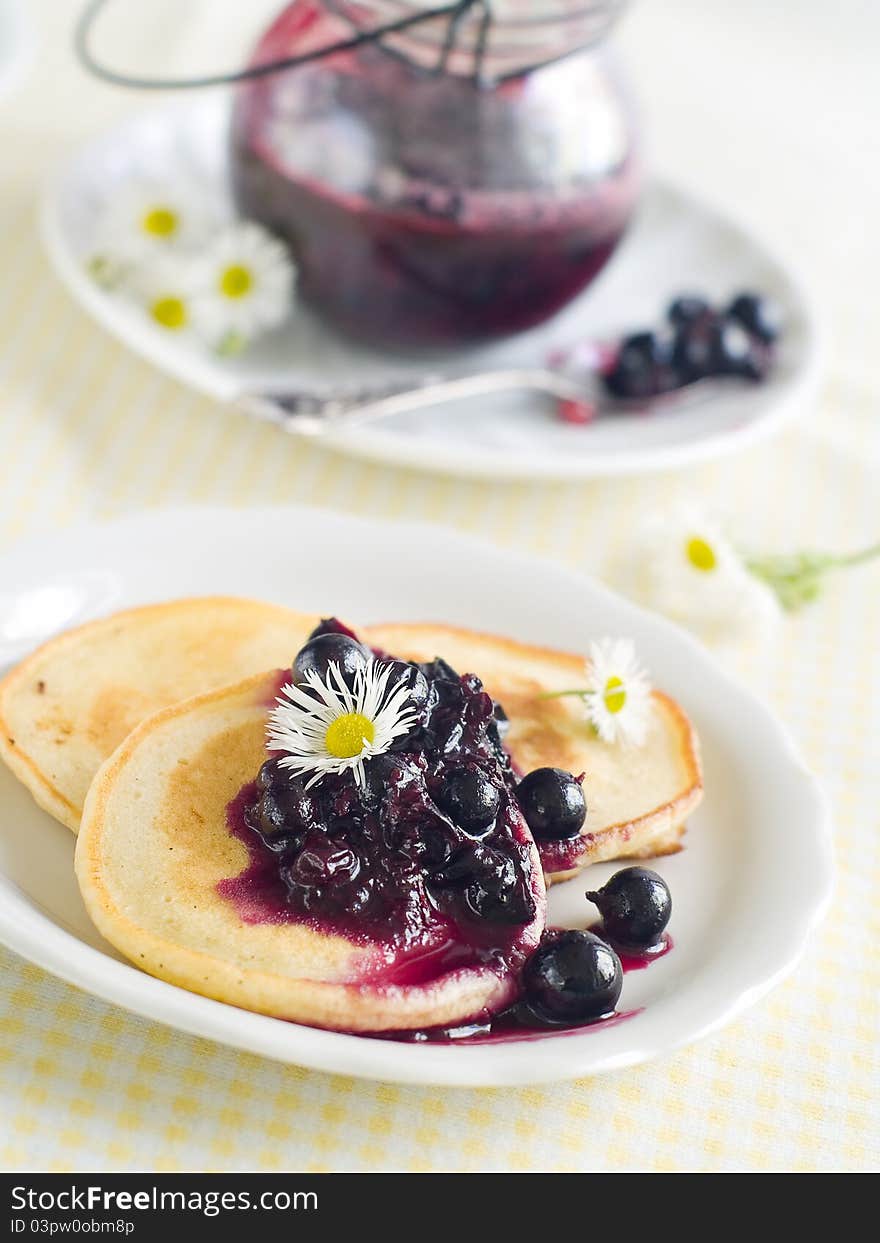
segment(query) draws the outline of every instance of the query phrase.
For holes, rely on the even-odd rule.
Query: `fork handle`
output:
[[[560,400],[584,400],[585,386],[549,368],[497,370],[449,378],[430,377],[421,383],[399,389],[334,398],[300,393],[248,394],[239,398],[238,404],[249,413],[282,425],[286,430],[307,435],[320,435],[335,427],[358,427],[392,415],[418,410],[449,401],[507,391],[522,390],[538,391]]]

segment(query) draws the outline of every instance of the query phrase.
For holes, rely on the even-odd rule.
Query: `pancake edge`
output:
[[[263,612],[277,613],[280,617],[312,617],[280,605],[248,598],[228,595],[215,595],[184,598],[137,606],[92,619],[65,630],[42,643],[9,670],[0,681],[0,757],[14,775],[28,790],[37,805],[71,830],[74,834],[78,833],[83,809],[70,801],[58,788],[29,752],[18,747],[6,715],[10,698],[21,683],[26,683],[47,656],[52,657],[67,646],[76,642],[84,632],[97,632],[104,626],[123,620],[171,612],[197,604],[221,607],[231,604],[251,606]]]

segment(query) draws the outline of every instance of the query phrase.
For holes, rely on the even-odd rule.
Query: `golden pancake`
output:
[[[316,620],[278,606],[230,597],[176,601],[127,611],[80,627],[44,644],[0,682],[0,755],[45,809],[76,831],[85,793],[100,764],[140,720],[174,701],[274,665],[288,665]],[[363,632],[364,639],[401,657],[426,660],[442,654],[456,669],[478,673],[512,719],[506,741],[521,772],[545,765],[585,774],[588,814],[582,835],[574,844],[542,844],[545,871],[556,881],[597,860],[650,857],[677,850],[685,819],[703,796],[697,738],[684,712],[663,692],[654,692],[655,714],[645,748],[608,747],[588,731],[576,699],[541,700],[540,692],[579,684],[583,678],[583,658],[466,630],[430,624],[375,626]]]
[[[103,936],[145,971],[195,992],[259,1012],[324,1027],[354,1031],[391,1030],[451,1025],[504,1008],[516,996],[518,967],[526,953],[537,944],[545,922],[545,897],[538,853],[517,810],[517,838],[528,866],[535,916],[514,931],[502,964],[456,959],[428,950],[429,970],[423,945],[389,954],[380,942],[346,936],[285,917],[284,909],[258,908],[235,900],[235,886],[247,872],[252,853],[227,825],[227,805],[256,775],[265,758],[265,720],[280,683],[277,671],[205,694],[165,709],[139,725],[99,770],[87,795],[76,850],[76,873],[86,907]]]
[[[42,645],[0,681],[0,756],[43,808],[76,833],[86,793],[98,767],[140,721],[172,703],[275,666],[287,665],[317,620],[278,606],[246,599],[211,597],[176,601],[124,611],[73,629]]]
[[[567,878],[591,863],[609,859],[651,857],[677,851],[685,820],[702,799],[702,777],[697,736],[682,708],[666,694],[655,690],[649,732],[644,746],[609,745],[596,737],[584,719],[582,703],[576,698],[542,699],[541,693],[581,686],[584,680],[584,658],[454,627],[425,624],[390,624],[368,628],[362,633],[366,641],[401,658],[424,662],[440,655],[460,672],[475,672],[509,715],[510,728],[504,742],[521,773],[545,766],[561,768],[583,776],[588,813],[580,838],[571,843],[539,843],[545,873],[553,882]]]

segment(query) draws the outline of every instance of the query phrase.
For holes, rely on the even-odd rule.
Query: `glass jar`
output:
[[[620,1],[497,0],[480,81],[476,80],[479,8],[467,14],[458,32],[459,42],[441,70],[437,64],[449,26],[445,17],[316,61],[249,80],[237,88],[232,122],[231,175],[239,209],[287,239],[299,264],[301,296],[347,332],[381,345],[458,346],[516,332],[542,322],[593,281],[616,248],[632,215],[641,181],[635,129],[626,91],[596,38],[611,25]],[[401,0],[295,0],[276,19],[257,46],[251,63],[260,64],[319,48],[400,17],[418,6]]]

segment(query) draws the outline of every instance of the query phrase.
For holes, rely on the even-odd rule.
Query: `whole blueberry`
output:
[[[718,318],[712,313],[708,313],[683,323],[677,329],[672,350],[672,361],[678,382],[683,385],[697,381],[714,373],[717,369],[718,345],[720,326]]]
[[[613,1012],[620,995],[623,979],[621,963],[615,951],[597,936],[585,931],[569,930],[546,936],[525,964],[523,982],[526,1002],[539,1017],[554,1023],[579,1024],[605,1016]]]
[[[338,633],[326,633],[309,640],[296,656],[292,668],[294,683],[300,685],[306,683],[306,674],[313,672],[326,682],[331,664],[337,665],[345,681],[351,683],[357,671],[365,667],[371,657],[366,648],[356,640]]]
[[[688,294],[679,296],[668,305],[667,312],[667,319],[675,326],[679,326],[701,318],[711,311],[711,307],[708,301],[701,296]]]
[[[480,865],[471,876],[470,882],[465,885],[462,895],[464,914],[489,923],[526,924],[534,915],[535,911],[533,900],[526,890],[512,857],[495,851],[484,851]]]
[[[571,838],[577,836],[586,818],[586,801],[581,783],[570,773],[557,768],[543,767],[532,771],[523,778],[517,789],[517,799],[530,829],[536,840],[554,840]]]
[[[441,871],[460,845],[461,839],[454,828],[441,819],[432,820],[426,816],[424,820],[410,829],[397,846],[401,853],[412,859],[429,872]]]
[[[456,850],[443,862],[443,866],[433,869],[432,881],[439,889],[462,888],[477,877],[489,871],[492,866],[492,855],[488,848],[476,842],[476,844],[464,846]]]
[[[458,683],[460,679],[460,675],[446,661],[441,658],[437,657],[433,661],[425,663],[421,667],[426,677],[430,680],[449,681]]]
[[[281,786],[289,780],[290,774],[281,766],[279,758],[275,757],[264,762],[259,770],[257,778],[257,786],[260,791],[264,791],[276,785]]]
[[[495,821],[500,805],[500,792],[497,786],[476,766],[455,765],[448,770],[443,777],[438,796],[440,805],[453,821],[467,833],[474,835],[485,833]]]
[[[731,301],[726,313],[738,321],[748,331],[767,344],[772,344],[779,336],[782,324],[782,316],[780,308],[771,300],[752,292],[742,292]]]
[[[408,700],[405,706],[421,714],[427,705],[429,696],[429,686],[427,678],[417,665],[402,660],[382,660],[377,666],[377,672],[389,671],[387,686],[389,691],[403,684],[408,688]]]
[[[532,900],[525,893],[521,885],[517,884],[510,885],[487,883],[481,880],[465,888],[463,895],[466,911],[472,918],[489,923],[515,925],[522,925],[527,923],[534,917],[535,909]]]
[[[341,634],[353,639],[357,639],[353,631],[336,617],[331,617],[322,619],[309,635],[307,639],[312,639],[325,634]]]
[[[369,807],[377,806],[386,794],[392,792],[399,785],[407,779],[407,770],[404,760],[394,753],[385,753],[367,760],[364,764],[364,782],[361,788],[361,792],[365,805]]]
[[[625,949],[645,950],[656,946],[660,941],[671,916],[671,898],[669,889],[662,877],[648,869],[635,866],[619,870],[599,891],[588,891],[586,897],[598,907],[602,916],[604,929],[611,941]]]
[[[628,336],[622,341],[613,368],[605,377],[605,385],[613,395],[623,399],[646,399],[670,390],[675,384],[668,342],[653,332],[642,332]]]
[[[443,906],[450,906],[463,919],[508,924],[524,924],[534,917],[535,906],[515,857],[490,848],[479,842],[455,850],[441,866],[432,869],[431,886]]]
[[[344,840],[314,833],[308,835],[301,849],[286,871],[285,878],[289,883],[307,887],[331,886],[341,882],[351,882],[357,878],[361,867],[360,857]]]
[[[271,848],[284,849],[287,844],[283,839],[302,836],[305,832],[317,825],[320,818],[320,809],[313,795],[305,790],[302,781],[280,766],[277,760],[269,760],[262,768],[258,777],[258,788],[261,792],[252,812],[251,824],[261,832]]]
[[[293,826],[288,817],[285,803],[274,786],[264,790],[257,802],[248,812],[247,819],[251,827],[258,830],[270,848],[277,844],[279,849],[285,849],[293,832]]]
[[[756,341],[740,322],[733,318],[728,318],[720,325],[715,345],[714,370],[720,374],[733,375],[756,380],[762,379],[766,373],[769,365],[769,354],[767,348],[760,340]]]

